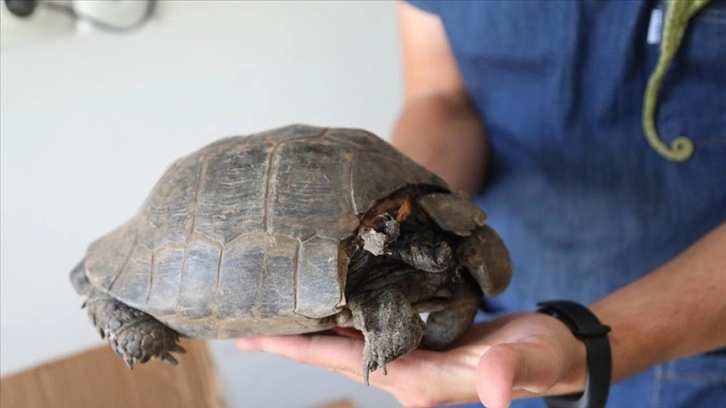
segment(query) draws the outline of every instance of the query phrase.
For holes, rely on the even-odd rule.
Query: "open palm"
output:
[[[576,339],[565,325],[552,317],[536,313],[526,313],[508,316],[476,325],[448,351],[430,351],[418,349],[388,364],[388,375],[376,370],[370,377],[370,384],[390,392],[406,407],[419,407],[480,401],[489,408],[506,407],[512,399],[536,395],[551,395],[575,392],[583,388],[585,375],[585,346]],[[337,372],[362,383],[362,354],[365,340],[357,332],[341,328],[332,333],[289,336],[270,336],[239,339],[236,346],[242,351],[263,351],[283,356],[303,363],[315,365]]]

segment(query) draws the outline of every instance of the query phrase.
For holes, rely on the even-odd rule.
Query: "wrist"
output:
[[[552,301],[539,303],[539,312],[555,317],[569,327],[573,335],[585,345],[585,360],[586,371],[583,392],[556,397],[549,397],[544,400],[549,407],[562,408],[604,407],[607,401],[612,374],[612,356],[609,338],[610,327],[603,325],[595,315],[586,307],[570,301]],[[569,374],[576,381],[581,372],[579,366],[582,360],[581,351],[569,354],[573,357],[572,366],[575,372]]]
[[[576,394],[580,393],[584,390],[587,376],[587,354],[586,347],[583,341],[575,336],[570,328],[566,323],[554,316],[547,314],[538,313],[543,319],[547,319],[552,323],[548,326],[555,328],[556,341],[560,348],[557,352],[562,358],[561,370],[557,382],[545,391],[543,395],[548,396],[571,394]]]
[[[560,321],[568,330],[568,334],[572,348],[571,360],[568,369],[559,386],[552,390],[556,392],[549,393],[547,394],[554,395],[577,394],[582,393],[585,387],[587,376],[587,350],[584,342],[573,334],[569,327]]]

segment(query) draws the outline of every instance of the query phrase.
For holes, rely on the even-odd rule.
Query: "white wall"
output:
[[[0,59],[1,213],[1,371],[5,374],[101,343],[80,307],[81,302],[68,281],[68,272],[82,256],[88,243],[132,215],[166,166],[177,157],[227,135],[248,133],[294,122],[362,127],[386,137],[397,112],[401,94],[399,53],[394,2],[296,2],[284,3],[163,1],[154,20],[140,31],[126,36],[92,32],[84,36],[69,30],[35,38],[16,37],[2,43]],[[232,342],[212,342],[232,406],[271,406],[304,407],[340,397],[353,397],[359,406],[397,406],[392,397],[322,370],[266,355],[237,353]],[[6,41],[10,29],[2,32]]]

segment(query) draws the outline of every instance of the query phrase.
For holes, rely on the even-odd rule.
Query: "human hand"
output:
[[[536,312],[508,316],[473,326],[469,333],[448,351],[438,352],[418,349],[388,364],[388,375],[383,375],[379,370],[370,375],[370,384],[391,393],[405,407],[420,407],[471,402],[478,399],[488,408],[507,407],[512,399],[541,395],[555,395],[579,392],[584,386],[586,368],[585,347],[562,322],[552,317]],[[239,339],[236,344],[241,351],[263,351],[283,356],[304,363],[323,367],[360,382],[364,342],[360,333],[347,329],[336,329],[334,334],[322,334],[287,336],[271,336]]]

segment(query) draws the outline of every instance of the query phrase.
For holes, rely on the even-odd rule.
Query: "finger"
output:
[[[356,329],[340,327],[338,327],[331,329],[330,332],[339,335],[348,337],[357,338],[363,340],[364,338],[362,333]]]
[[[511,401],[513,397],[522,397],[542,393],[549,389],[557,382],[562,369],[561,356],[541,342],[532,341],[517,343],[502,344],[491,347],[482,357],[476,370],[476,377],[475,381],[478,395],[484,404],[488,407],[507,407]]]
[[[364,382],[361,373],[363,349],[364,345],[363,339],[357,336],[349,337],[334,335],[330,336],[322,335],[298,335],[296,336],[267,336],[237,339],[237,347],[242,351],[261,351],[282,356],[306,364],[315,365],[338,373],[358,382]],[[434,369],[441,366],[439,353],[416,350],[411,353],[388,364],[389,372],[386,376],[379,370],[371,373],[369,379],[370,385],[393,392],[407,384],[412,376],[422,378],[431,377],[422,382],[427,383],[442,375],[441,370]]]
[[[482,403],[489,408],[504,408],[508,406],[512,399],[512,391],[517,368],[521,363],[521,358],[518,351],[508,345],[497,345],[489,349],[481,358],[475,370],[475,385],[477,393]]]
[[[297,335],[295,336],[267,336],[237,339],[237,348],[243,351],[261,351],[282,356],[303,363],[318,366],[344,375],[359,382],[364,382],[361,373],[364,343],[363,338],[358,336],[322,335]],[[384,375],[379,371],[370,374],[369,383],[375,386],[388,386],[392,377]],[[389,367],[403,365],[397,361],[389,363]]]
[[[333,335],[298,335],[294,336],[268,336],[238,339],[237,348],[243,351],[262,351],[282,356],[299,362],[318,366],[359,379],[362,362],[363,341],[358,338]]]

